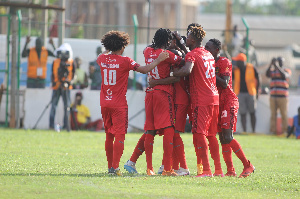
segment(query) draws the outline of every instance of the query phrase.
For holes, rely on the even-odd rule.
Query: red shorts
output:
[[[219,105],[214,105],[213,115],[210,126],[208,130],[208,135],[206,136],[216,136],[216,135],[218,131],[218,125],[219,109]]]
[[[160,90],[155,90],[146,92],[145,103],[146,120],[145,122],[144,129],[145,131],[150,130],[156,130],[172,126],[174,126],[174,107],[172,95],[164,91]]]
[[[101,112],[104,123],[105,131],[114,134],[125,134],[127,133],[128,123],[128,108],[115,108],[101,107]]]
[[[238,115],[239,103],[237,100],[234,100],[229,103],[222,103],[220,104],[219,113],[218,132],[222,132],[222,129],[230,129],[234,132],[236,131],[237,115]]]
[[[185,132],[185,130],[186,120],[189,108],[189,105],[179,104],[175,104],[174,108],[175,112],[175,130],[179,131],[180,132]]]
[[[214,105],[209,105],[205,106],[193,106],[193,119],[192,132],[194,133],[198,133],[203,134],[206,136],[208,136],[208,129],[209,129],[213,118],[214,112]]]

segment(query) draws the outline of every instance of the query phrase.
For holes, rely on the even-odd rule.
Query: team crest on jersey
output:
[[[178,57],[176,56],[178,55],[175,55],[174,60],[176,61]]]
[[[136,63],[134,60],[131,64],[131,65],[135,65]]]
[[[155,60],[152,58],[148,58],[147,61],[149,63],[151,63]]]
[[[227,111],[225,109],[223,112],[222,110],[221,118],[227,117]]]
[[[112,96],[113,98],[112,93],[112,92],[109,88],[107,91],[106,99],[104,100],[112,100]]]

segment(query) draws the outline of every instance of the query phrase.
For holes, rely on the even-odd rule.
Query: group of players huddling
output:
[[[197,177],[224,176],[220,162],[219,145],[216,136],[217,132],[222,146],[222,154],[227,167],[227,172],[225,176],[237,176],[232,161],[232,150],[243,163],[244,168],[239,177],[246,177],[253,173],[255,168],[246,157],[238,141],[233,138],[233,133],[236,129],[237,115],[239,105],[237,97],[232,89],[232,64],[226,57],[220,57],[221,43],[218,39],[210,39],[203,48],[201,44],[206,34],[201,25],[194,23],[188,26],[186,41],[181,37],[177,31],[173,32],[168,29],[158,29],[155,34],[151,45],[145,48],[144,53],[146,66],[141,66],[129,57],[122,56],[125,48],[129,43],[129,34],[118,31],[110,31],[104,35],[101,41],[107,51],[97,57],[97,61],[101,69],[102,81],[100,100],[101,109],[106,135],[105,147],[108,164],[108,173],[114,175],[122,175],[119,166],[120,160],[123,153],[125,137],[128,125],[128,108],[126,96],[129,71],[132,70],[143,73],[148,73],[149,81],[149,86],[146,90],[145,105],[146,119],[144,128],[145,132],[139,140],[130,158],[123,167],[130,173],[137,173],[136,162],[140,155],[145,151],[147,164],[147,175],[155,175],[152,164],[152,158],[154,139],[155,134],[163,135],[163,147],[164,153],[161,167],[157,173],[165,176],[190,175],[186,162],[183,142],[180,135],[185,129],[187,114],[192,125],[193,141],[197,158]],[[211,171],[209,161],[208,148],[215,165],[215,173]]]

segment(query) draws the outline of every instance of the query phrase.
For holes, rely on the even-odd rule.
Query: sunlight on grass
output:
[[[125,148],[120,164],[123,175],[122,177],[115,177],[107,175],[107,165],[104,147],[105,133],[79,132],[65,132],[57,133],[52,131],[0,129],[0,149],[0,198],[144,198],[198,198],[202,197],[221,198],[299,198],[300,150],[299,140],[282,138],[271,136],[258,136],[238,135],[234,137],[240,142],[247,157],[256,168],[255,173],[244,179],[226,177],[222,178],[218,177],[201,179],[188,176],[176,177],[155,176],[151,177],[146,176],[146,168],[145,155],[141,156],[137,162],[137,169],[140,174],[134,175],[128,174],[123,168],[124,163],[129,159],[137,142],[141,135],[140,133],[130,133],[126,135]],[[192,142],[192,134],[182,134],[185,147],[187,162],[192,176],[196,175],[196,158]],[[155,139],[153,159],[154,170],[157,171],[161,164],[162,156],[162,137],[158,136]],[[242,163],[234,155],[233,160],[238,176],[243,168]],[[221,157],[222,167],[226,172],[226,165]],[[214,170],[212,159],[210,160],[212,170]]]

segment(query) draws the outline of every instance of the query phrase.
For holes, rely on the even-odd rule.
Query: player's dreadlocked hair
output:
[[[187,28],[187,31],[188,33],[191,28],[192,27],[201,27],[201,25],[197,23],[192,23],[190,24],[189,24]]]
[[[191,27],[191,29],[189,31],[194,37],[196,39],[201,43],[202,42],[204,37],[205,37],[206,33],[203,29],[202,26],[198,26],[200,27]]]
[[[152,46],[154,48],[160,48],[164,47],[166,48],[168,44],[168,40],[169,41],[173,39],[172,33],[169,29],[165,29],[161,28],[157,30],[155,34],[153,39],[151,47]]]
[[[217,49],[221,50],[221,43],[218,39],[213,38],[213,39],[208,40],[211,42],[212,42]]]
[[[126,47],[129,44],[130,40],[129,36],[127,33],[119,31],[115,31],[113,30],[108,32],[102,37],[101,41],[104,46],[106,50],[113,51],[111,52],[117,51],[122,49],[122,47]]]

